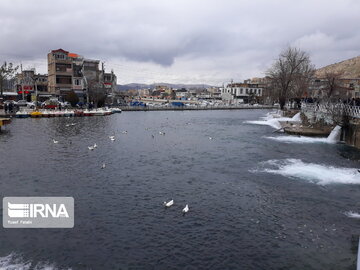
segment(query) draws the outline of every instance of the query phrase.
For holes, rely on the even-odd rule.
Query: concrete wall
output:
[[[354,120],[350,120],[348,125],[343,129],[344,131],[344,141],[348,144],[356,147],[360,149],[360,119],[356,119]]]

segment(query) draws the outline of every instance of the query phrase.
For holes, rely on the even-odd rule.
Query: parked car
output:
[[[36,103],[34,102],[27,102],[27,107],[31,109],[34,109],[36,107]]]
[[[49,109],[54,109],[61,103],[56,99],[51,99],[44,101],[41,105],[42,108]]]
[[[2,103],[0,103],[0,109],[4,109],[5,107],[5,105],[13,104],[15,107],[16,103],[14,100],[7,100]]]
[[[11,104],[15,105],[18,103],[16,101],[12,100],[6,100],[6,102],[5,100],[3,104],[8,104],[13,103]]]
[[[19,100],[16,104],[20,107],[27,106],[28,104],[29,103],[25,100]]]
[[[59,104],[60,104],[62,108],[71,108],[71,104],[69,102],[65,101],[66,102],[59,102]]]

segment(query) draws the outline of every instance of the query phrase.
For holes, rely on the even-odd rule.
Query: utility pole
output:
[[[89,91],[87,79],[84,72],[84,61],[82,64],[81,72],[84,84],[84,86],[86,90],[86,100],[88,106],[89,103]]]
[[[24,94],[23,84],[24,76],[22,66],[22,64],[20,65],[21,69],[21,85],[22,99],[23,101],[25,99]]]
[[[37,82],[38,78],[36,77],[34,78],[35,88],[35,107],[37,110],[38,106],[38,93]]]

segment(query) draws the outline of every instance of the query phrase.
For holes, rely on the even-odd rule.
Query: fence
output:
[[[302,112],[329,114],[331,114],[344,115],[356,118],[360,118],[360,106],[352,106],[347,104],[337,103],[322,104],[306,103],[302,103],[302,104],[301,108]]]

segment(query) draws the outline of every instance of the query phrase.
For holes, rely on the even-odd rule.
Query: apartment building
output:
[[[248,103],[261,97],[263,93],[263,89],[261,85],[259,84],[255,84],[250,82],[250,80],[245,80],[244,83],[233,83],[233,82],[229,84],[228,83],[226,87],[221,88],[221,93],[222,99],[227,100],[236,100],[240,102]]]
[[[24,99],[28,101],[36,100],[35,95],[49,97],[48,92],[48,76],[45,74],[36,74],[35,69],[31,69],[27,70],[23,70],[22,72],[15,75],[14,86],[14,91],[16,91],[20,99]]]
[[[66,96],[70,91],[74,91],[83,102],[86,98],[87,92],[88,89],[96,87],[103,90],[105,94],[112,95],[115,93],[117,84],[117,78],[114,72],[108,73],[105,72],[104,67],[100,70],[99,66],[100,62],[99,60],[87,59],[80,55],[66,51],[62,49],[59,49],[53,50],[48,54],[48,88],[50,93],[57,96],[62,97]]]

